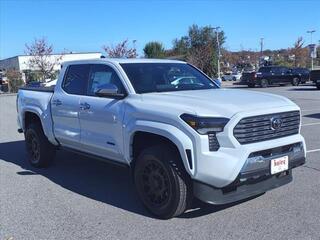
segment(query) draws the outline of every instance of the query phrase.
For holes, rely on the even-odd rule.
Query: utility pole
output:
[[[263,43],[264,39],[265,38],[260,38],[260,54],[261,58],[263,55],[263,51],[264,41]]]
[[[311,40],[310,45],[312,45],[313,40],[312,42],[313,38],[312,40],[313,33],[316,31],[314,30],[310,30],[306,32],[310,34],[310,36]],[[310,55],[311,59],[311,70],[313,70],[313,57],[311,56]]]

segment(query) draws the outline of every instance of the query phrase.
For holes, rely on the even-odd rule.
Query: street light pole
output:
[[[313,38],[312,40],[313,33],[316,31],[314,30],[310,30],[306,32],[310,34],[311,42],[310,44],[312,44],[313,40],[312,42]],[[310,55],[311,59],[311,70],[313,70],[313,57],[311,56]]]
[[[220,57],[221,53],[220,49],[219,34],[218,30],[220,29],[219,25],[218,27],[214,27],[211,29],[215,30],[216,35],[217,47],[218,49],[217,50],[218,54],[217,63],[218,79],[220,79]]]

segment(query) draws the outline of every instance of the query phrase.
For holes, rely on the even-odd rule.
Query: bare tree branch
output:
[[[29,45],[25,44],[26,49],[25,52],[27,55],[32,56],[30,60],[28,62],[29,67],[40,72],[42,82],[43,80],[52,78],[54,75],[54,68],[61,60],[64,54],[64,53],[58,56],[53,56],[53,46],[49,44],[45,38],[41,38],[39,39],[35,39],[34,42]]]
[[[102,48],[110,58],[136,58],[138,55],[135,47],[134,46],[130,48],[128,45],[128,39],[125,40],[119,43],[115,46],[103,46]],[[135,42],[136,41],[133,41],[133,45]]]

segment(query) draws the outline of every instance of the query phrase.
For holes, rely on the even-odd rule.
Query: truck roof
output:
[[[70,65],[68,64],[95,63],[95,62],[98,63],[105,62],[117,64],[128,63],[185,63],[185,62],[177,60],[161,59],[156,59],[136,58],[99,58],[97,59],[78,60],[72,61],[68,61],[61,63]]]

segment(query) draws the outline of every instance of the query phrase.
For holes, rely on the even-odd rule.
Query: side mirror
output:
[[[126,94],[119,93],[118,87],[116,85],[112,84],[104,84],[103,86],[99,86],[101,87],[95,91],[95,95],[99,97],[111,98],[116,99],[122,99],[126,97]]]

